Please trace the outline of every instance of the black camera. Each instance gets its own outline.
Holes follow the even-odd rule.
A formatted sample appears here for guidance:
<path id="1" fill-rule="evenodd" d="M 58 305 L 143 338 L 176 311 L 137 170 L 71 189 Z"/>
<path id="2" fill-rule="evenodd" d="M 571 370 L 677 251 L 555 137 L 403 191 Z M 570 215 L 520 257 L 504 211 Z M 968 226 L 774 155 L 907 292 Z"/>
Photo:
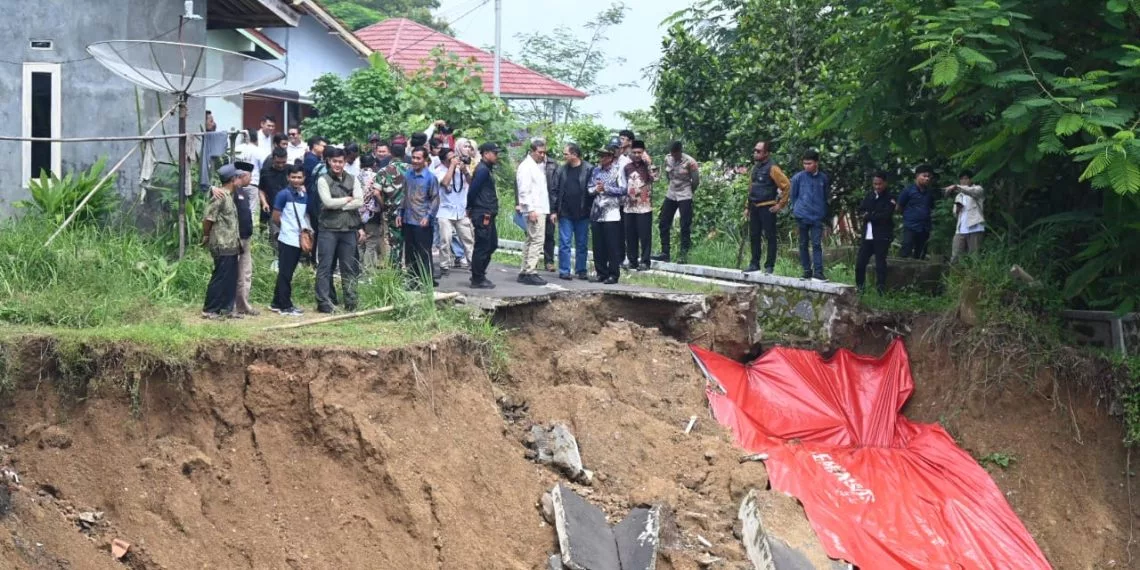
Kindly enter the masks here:
<path id="1" fill-rule="evenodd" d="M 453 128 L 447 124 L 442 126 L 438 128 L 438 133 L 445 135 L 451 135 L 453 132 Z"/>
<path id="2" fill-rule="evenodd" d="M 471 157 L 467 156 L 463 156 L 459 159 L 465 164 L 470 164 L 472 160 Z"/>

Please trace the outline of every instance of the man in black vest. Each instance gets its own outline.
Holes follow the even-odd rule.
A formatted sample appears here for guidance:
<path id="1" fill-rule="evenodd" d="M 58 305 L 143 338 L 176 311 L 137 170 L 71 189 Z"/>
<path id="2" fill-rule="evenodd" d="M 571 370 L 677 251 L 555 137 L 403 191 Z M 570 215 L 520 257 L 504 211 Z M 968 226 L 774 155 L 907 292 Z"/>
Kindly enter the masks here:
<path id="1" fill-rule="evenodd" d="M 759 270 L 760 253 L 762 238 L 767 240 L 767 254 L 764 266 L 764 272 L 771 275 L 774 271 L 777 252 L 777 214 L 788 202 L 790 195 L 790 181 L 780 168 L 770 160 L 770 142 L 760 141 L 754 147 L 754 166 L 751 172 L 751 179 L 747 205 L 744 214 L 749 221 L 751 253 L 751 261 L 745 272 L 754 272 Z"/>
<path id="2" fill-rule="evenodd" d="M 345 310 L 355 311 L 357 299 L 356 292 L 356 282 L 359 272 L 357 245 L 363 233 L 359 209 L 363 204 L 363 193 L 356 177 L 347 175 L 345 155 L 343 149 L 331 148 L 324 153 L 330 170 L 317 180 L 317 191 L 322 205 L 318 216 L 317 263 L 316 294 L 319 312 L 330 313 L 335 310 L 331 300 L 332 290 L 332 269 L 339 262 Z"/>

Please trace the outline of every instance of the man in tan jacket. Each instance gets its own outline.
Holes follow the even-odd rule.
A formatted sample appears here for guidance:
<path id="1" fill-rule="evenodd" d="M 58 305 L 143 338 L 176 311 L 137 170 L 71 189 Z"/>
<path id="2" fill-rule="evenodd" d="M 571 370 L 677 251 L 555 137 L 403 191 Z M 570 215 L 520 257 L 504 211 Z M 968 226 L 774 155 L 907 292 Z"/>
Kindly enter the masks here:
<path id="1" fill-rule="evenodd" d="M 957 261 L 962 254 L 970 254 L 980 250 L 985 231 L 984 210 L 984 190 L 982 186 L 973 184 L 972 179 L 973 173 L 969 171 L 964 171 L 959 175 L 959 184 L 947 186 L 943 192 L 948 196 L 956 193 L 954 209 L 957 221 L 956 230 L 953 240 L 951 262 Z"/>

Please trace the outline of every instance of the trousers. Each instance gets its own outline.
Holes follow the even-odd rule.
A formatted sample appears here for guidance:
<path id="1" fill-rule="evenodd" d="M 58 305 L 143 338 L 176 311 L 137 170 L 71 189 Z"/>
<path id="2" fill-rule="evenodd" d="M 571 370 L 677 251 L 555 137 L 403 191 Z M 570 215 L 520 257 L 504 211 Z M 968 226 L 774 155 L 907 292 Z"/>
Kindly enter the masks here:
<path id="1" fill-rule="evenodd" d="M 887 265 L 887 257 L 891 243 L 891 239 L 880 239 L 868 240 L 864 239 L 861 243 L 856 257 L 855 274 L 856 286 L 860 291 L 864 289 L 865 283 L 866 269 L 871 257 L 874 256 L 875 262 L 876 288 L 880 294 L 884 293 L 886 288 L 888 266 Z"/>
<path id="2" fill-rule="evenodd" d="M 543 248 L 545 240 L 545 232 L 548 216 L 540 214 L 535 221 L 531 221 L 528 216 L 526 219 L 526 238 L 524 242 L 523 255 L 523 259 L 519 275 L 535 274 L 540 259 L 543 254 Z"/>
<path id="3" fill-rule="evenodd" d="M 662 254 L 668 257 L 671 252 L 671 230 L 676 213 L 680 211 L 680 254 L 683 258 L 691 248 L 691 228 L 693 216 L 693 203 L 691 199 L 678 201 L 666 198 L 662 204 L 658 223 Z"/>
<path id="4" fill-rule="evenodd" d="M 638 265 L 649 267 L 652 245 L 652 212 L 645 213 L 626 213 L 624 218 L 625 228 L 626 254 L 631 267 Z"/>
<path id="5" fill-rule="evenodd" d="M 292 293 L 292 281 L 296 268 L 300 261 L 302 253 L 301 249 L 284 243 L 278 243 L 278 271 L 272 304 L 272 308 L 282 310 L 293 308 Z"/>
<path id="6" fill-rule="evenodd" d="M 222 313 L 232 310 L 236 296 L 237 284 L 237 277 L 238 255 L 215 255 L 213 271 L 207 287 L 203 311 L 209 313 Z"/>
<path id="7" fill-rule="evenodd" d="M 759 267 L 762 242 L 766 239 L 767 251 L 763 266 L 769 270 L 774 269 L 777 255 L 777 215 L 770 210 L 771 206 L 757 206 L 749 204 L 749 217 L 751 266 Z"/>
<path id="8" fill-rule="evenodd" d="M 490 213 L 482 214 L 475 213 L 473 218 L 474 232 L 474 243 L 471 264 L 471 283 L 477 283 L 486 280 L 486 273 L 493 254 L 498 247 L 498 240 L 495 214 Z"/>
<path id="9" fill-rule="evenodd" d="M 359 266 L 357 252 L 357 231 L 337 231 L 323 230 L 318 235 L 316 249 L 318 253 L 317 273 L 315 286 L 318 309 L 324 312 L 331 310 L 333 305 L 333 283 L 332 274 L 334 265 L 339 264 L 342 286 L 343 300 L 347 309 L 354 310 L 357 302 L 356 283 L 359 273 Z"/>
<path id="10" fill-rule="evenodd" d="M 596 222 L 592 224 L 594 261 L 597 274 L 599 280 L 605 280 L 611 278 L 620 279 L 621 262 L 623 257 L 623 247 L 622 224 L 619 220 L 613 222 Z"/>

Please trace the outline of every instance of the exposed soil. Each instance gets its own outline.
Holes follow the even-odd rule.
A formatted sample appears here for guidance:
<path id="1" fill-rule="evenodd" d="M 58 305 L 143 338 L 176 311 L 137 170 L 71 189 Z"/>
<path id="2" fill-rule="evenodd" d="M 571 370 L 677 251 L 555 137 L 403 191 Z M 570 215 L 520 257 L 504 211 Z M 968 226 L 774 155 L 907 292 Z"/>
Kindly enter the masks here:
<path id="1" fill-rule="evenodd" d="M 158 369 L 140 376 L 132 395 L 131 368 L 121 355 L 89 371 L 93 379 L 63 374 L 44 342 L 27 345 L 16 390 L 0 409 L 0 465 L 14 467 L 20 476 L 8 515 L 0 492 L 0 567 L 25 569 L 341 569 L 540 569 L 557 546 L 554 528 L 544 521 L 538 500 L 563 476 L 526 458 L 525 436 L 534 423 L 564 422 L 577 437 L 585 466 L 596 474 L 592 486 L 571 486 L 618 521 L 636 504 L 665 506 L 659 570 L 737 569 L 746 567 L 735 524 L 737 507 L 749 489 L 768 487 L 763 464 L 746 461 L 708 413 L 702 379 L 682 341 L 693 340 L 738 357 L 747 353 L 750 315 L 735 299 L 714 302 L 694 316 L 611 299 L 570 299 L 498 314 L 497 321 L 509 331 L 512 365 L 493 381 L 485 371 L 482 349 L 462 338 L 442 338 L 430 345 L 377 351 L 211 347 L 189 373 Z M 909 346 L 918 390 L 905 412 L 917 421 L 944 421 L 962 446 L 978 457 L 999 452 L 1017 458 L 1010 468 L 990 471 L 1057 569 L 1125 568 L 1129 521 L 1120 426 L 1081 391 L 1066 392 L 1064 379 L 1041 378 L 1039 382 L 964 397 L 963 375 L 938 347 L 924 345 L 917 331 Z M 795 501 L 769 491 L 763 497 L 766 519 L 790 543 L 809 546 L 816 541 Z M 115 537 L 132 543 L 132 551 L 121 563 L 112 558 L 110 544 Z M 886 341 L 867 335 L 859 350 L 880 351 Z M 81 513 L 102 514 L 93 525 L 78 520 Z M 692 416 L 698 417 L 692 433 L 683 433 Z"/>

